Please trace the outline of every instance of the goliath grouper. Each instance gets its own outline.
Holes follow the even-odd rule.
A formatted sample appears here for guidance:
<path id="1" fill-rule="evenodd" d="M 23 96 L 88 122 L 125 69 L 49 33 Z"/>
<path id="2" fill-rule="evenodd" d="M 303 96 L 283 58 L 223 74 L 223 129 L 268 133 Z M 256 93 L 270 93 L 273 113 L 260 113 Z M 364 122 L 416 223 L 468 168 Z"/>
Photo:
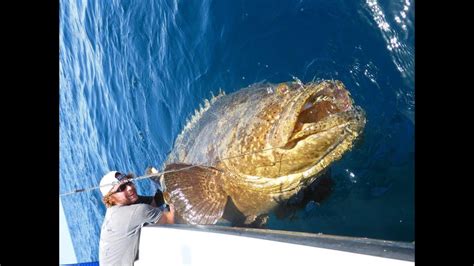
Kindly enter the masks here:
<path id="1" fill-rule="evenodd" d="M 362 132 L 366 122 L 365 113 L 360 107 L 354 105 L 349 93 L 341 81 L 326 81 L 303 84 L 298 81 L 276 84 L 256 84 L 231 94 L 214 97 L 201 111 L 196 113 L 176 140 L 174 146 L 165 163 L 165 173 L 161 178 L 167 200 L 174 205 L 179 222 L 194 224 L 214 224 L 222 217 L 229 201 L 244 217 L 244 224 L 251 224 L 258 216 L 266 214 L 317 179 L 331 163 L 337 160 L 352 147 L 354 142 Z"/>

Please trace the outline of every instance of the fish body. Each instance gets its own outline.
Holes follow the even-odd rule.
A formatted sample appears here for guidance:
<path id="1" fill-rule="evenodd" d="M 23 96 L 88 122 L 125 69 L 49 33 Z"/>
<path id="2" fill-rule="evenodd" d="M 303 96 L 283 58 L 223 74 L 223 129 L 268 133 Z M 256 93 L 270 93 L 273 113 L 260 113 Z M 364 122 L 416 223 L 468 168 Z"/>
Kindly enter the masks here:
<path id="1" fill-rule="evenodd" d="M 344 153 L 352 148 L 354 142 L 362 132 L 366 122 L 365 113 L 360 107 L 354 105 L 349 93 L 341 81 L 323 81 L 304 84 L 299 81 L 292 81 L 278 84 L 255 84 L 228 95 L 220 95 L 207 102 L 204 108 L 195 115 L 177 138 L 173 148 L 164 165 L 165 174 L 161 177 L 167 192 L 169 202 L 174 204 L 180 222 L 195 224 L 214 224 L 223 217 L 226 206 L 230 201 L 245 218 L 245 223 L 251 223 L 257 216 L 268 213 L 277 206 L 311 183 L 333 162 L 341 158 Z"/>

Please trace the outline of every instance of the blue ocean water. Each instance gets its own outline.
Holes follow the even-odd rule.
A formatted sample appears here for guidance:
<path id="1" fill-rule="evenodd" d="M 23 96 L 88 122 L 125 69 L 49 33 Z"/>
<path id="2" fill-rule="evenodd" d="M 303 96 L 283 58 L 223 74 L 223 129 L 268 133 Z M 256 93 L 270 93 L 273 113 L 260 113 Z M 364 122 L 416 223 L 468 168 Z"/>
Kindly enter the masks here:
<path id="1" fill-rule="evenodd" d="M 291 80 L 293 76 L 305 82 L 317 79 L 339 79 L 346 85 L 356 103 L 366 110 L 368 120 L 362 140 L 330 169 L 334 185 L 332 194 L 319 205 L 310 203 L 290 218 L 278 219 L 272 214 L 268 228 L 403 241 L 414 241 L 414 91 L 414 0 L 324 1 L 320 0 L 216 1 L 209 0 L 193 1 L 170 0 L 156 1 L 78 1 L 60 0 L 60 192 L 65 193 L 77 189 L 97 186 L 102 175 L 109 170 L 119 170 L 142 175 L 147 166 L 161 167 L 176 137 L 199 105 L 222 89 L 228 94 L 254 83 L 264 81 L 275 83 Z M 99 190 L 61 196 L 78 262 L 97 261 L 100 229 L 105 211 Z M 138 193 L 152 194 L 156 188 L 151 181 L 145 180 L 138 183 Z"/>

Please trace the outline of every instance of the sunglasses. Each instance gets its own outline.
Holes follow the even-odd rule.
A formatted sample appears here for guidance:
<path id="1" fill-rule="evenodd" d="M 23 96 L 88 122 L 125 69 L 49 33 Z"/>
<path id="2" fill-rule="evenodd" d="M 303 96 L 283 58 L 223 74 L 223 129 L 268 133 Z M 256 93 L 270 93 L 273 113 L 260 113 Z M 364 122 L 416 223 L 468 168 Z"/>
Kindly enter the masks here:
<path id="1" fill-rule="evenodd" d="M 111 194 L 122 192 L 125 191 L 126 187 L 129 186 L 134 186 L 134 183 L 132 181 L 128 181 L 128 182 L 121 184 L 116 191 Z"/>

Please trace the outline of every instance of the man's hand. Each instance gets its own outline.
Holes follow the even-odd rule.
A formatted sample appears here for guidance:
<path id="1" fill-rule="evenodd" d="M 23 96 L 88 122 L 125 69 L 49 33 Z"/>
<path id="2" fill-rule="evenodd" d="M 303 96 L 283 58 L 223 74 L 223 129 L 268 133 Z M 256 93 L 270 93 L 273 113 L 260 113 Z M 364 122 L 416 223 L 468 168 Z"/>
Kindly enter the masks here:
<path id="1" fill-rule="evenodd" d="M 170 211 L 164 211 L 161 217 L 157 222 L 159 224 L 173 224 L 175 223 L 175 219 L 174 215 L 175 213 L 175 209 L 173 205 L 171 204 L 169 205 Z"/>

